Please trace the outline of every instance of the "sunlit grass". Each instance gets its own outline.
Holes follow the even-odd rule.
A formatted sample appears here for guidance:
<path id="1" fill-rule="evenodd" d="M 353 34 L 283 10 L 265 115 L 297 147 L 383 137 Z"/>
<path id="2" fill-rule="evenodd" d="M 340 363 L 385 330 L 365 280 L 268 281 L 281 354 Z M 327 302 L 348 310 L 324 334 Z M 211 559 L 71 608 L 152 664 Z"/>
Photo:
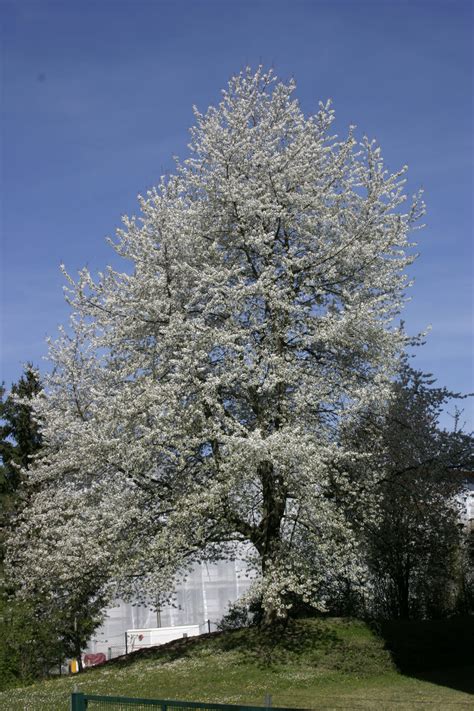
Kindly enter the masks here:
<path id="1" fill-rule="evenodd" d="M 96 694 L 133 696 L 262 705 L 266 694 L 272 694 L 273 705 L 315 709 L 332 708 L 383 710 L 388 709 L 474 709 L 474 697 L 460 689 L 467 688 L 464 682 L 473 671 L 468 668 L 453 669 L 451 676 L 444 674 L 444 686 L 437 682 L 437 672 L 431 672 L 428 679 L 402 675 L 396 668 L 383 640 L 360 621 L 333 620 L 309 620 L 292 623 L 284 635 L 261 635 L 255 630 L 245 630 L 174 643 L 165 649 L 133 655 L 126 661 L 116 662 L 80 675 L 47 680 L 27 687 L 10 690 L 0 694 L 0 708 L 6 711 L 67 711 L 69 696 L 75 685 L 82 691 Z"/>

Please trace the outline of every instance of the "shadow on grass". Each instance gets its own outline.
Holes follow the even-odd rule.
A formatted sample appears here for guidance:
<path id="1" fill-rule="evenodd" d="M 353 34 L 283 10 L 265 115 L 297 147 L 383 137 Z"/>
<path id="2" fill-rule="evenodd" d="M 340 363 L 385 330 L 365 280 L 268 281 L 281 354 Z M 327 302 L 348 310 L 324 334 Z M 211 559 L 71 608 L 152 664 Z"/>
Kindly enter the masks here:
<path id="1" fill-rule="evenodd" d="M 315 663 L 323 656 L 342 654 L 344 644 L 335 632 L 324 624 L 315 624 L 309 625 L 297 620 L 290 620 L 288 624 L 266 630 L 255 627 L 213 633 L 194 638 L 180 639 L 156 647 L 138 650 L 106 662 L 106 666 L 122 667 L 130 665 L 142 659 L 153 659 L 165 663 L 198 655 L 206 648 L 214 654 L 225 653 L 235 653 L 242 664 L 251 664 L 261 668 L 288 663 L 292 659 L 303 659 Z"/>
<path id="2" fill-rule="evenodd" d="M 464 692 L 474 694 L 474 616 L 444 620 L 422 621 L 394 621 L 375 624 L 374 629 L 384 640 L 386 649 L 390 652 L 393 660 L 399 671 L 406 676 Z"/>
<path id="3" fill-rule="evenodd" d="M 217 647 L 226 652 L 231 651 L 238 653 L 243 663 L 253 664 L 260 668 L 264 668 L 287 663 L 293 658 L 315 662 L 321 655 L 341 648 L 342 642 L 334 631 L 327 626 L 314 624 L 310 625 L 297 620 L 290 620 L 287 624 L 277 625 L 271 629 L 250 628 L 242 631 L 240 635 L 236 634 L 225 635 L 217 641 Z"/>
<path id="4" fill-rule="evenodd" d="M 348 619 L 330 620 L 291 620 L 288 625 L 265 631 L 257 628 L 249 628 L 213 633 L 199 637 L 175 640 L 159 647 L 138 650 L 126 656 L 109 661 L 106 665 L 125 667 L 143 659 L 152 659 L 164 664 L 180 659 L 192 658 L 205 659 L 229 654 L 228 664 L 271 669 L 282 665 L 314 667 L 331 673 L 379 675 L 393 669 L 393 665 L 405 676 L 474 695 L 474 617 L 447 620 L 431 621 L 395 621 L 375 624 L 371 626 L 378 639 L 372 637 L 363 623 Z"/>

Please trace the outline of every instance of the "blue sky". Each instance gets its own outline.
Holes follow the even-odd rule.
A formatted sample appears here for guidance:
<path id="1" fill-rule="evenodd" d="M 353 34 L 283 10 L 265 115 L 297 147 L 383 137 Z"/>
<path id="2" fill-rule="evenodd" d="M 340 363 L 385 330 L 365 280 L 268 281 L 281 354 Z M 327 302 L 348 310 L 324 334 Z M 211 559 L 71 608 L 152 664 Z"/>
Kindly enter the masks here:
<path id="1" fill-rule="evenodd" d="M 380 142 L 389 169 L 409 164 L 409 190 L 424 187 L 428 209 L 426 230 L 416 233 L 421 255 L 410 271 L 416 280 L 404 317 L 410 333 L 433 325 L 427 344 L 418 354 L 415 363 L 454 390 L 473 391 L 472 91 L 472 5 L 470 0 L 387 1 L 223 0 L 106 0 L 98 1 L 0 0 L 2 56 L 2 173 L 1 177 L 2 279 L 1 377 L 8 385 L 20 376 L 23 362 L 30 360 L 44 368 L 45 336 L 55 334 L 59 324 L 67 321 L 68 311 L 62 296 L 61 261 L 73 273 L 86 264 L 94 271 L 115 260 L 104 238 L 113 234 L 122 214 L 137 212 L 136 196 L 157 182 L 162 173 L 172 168 L 172 155 L 185 156 L 193 103 L 202 109 L 215 102 L 228 79 L 247 65 L 273 66 L 279 78 L 296 78 L 298 97 L 306 113 L 315 111 L 319 99 L 333 98 L 340 134 L 351 123 Z M 473 427 L 473 407 L 465 405 L 465 419 Z"/>

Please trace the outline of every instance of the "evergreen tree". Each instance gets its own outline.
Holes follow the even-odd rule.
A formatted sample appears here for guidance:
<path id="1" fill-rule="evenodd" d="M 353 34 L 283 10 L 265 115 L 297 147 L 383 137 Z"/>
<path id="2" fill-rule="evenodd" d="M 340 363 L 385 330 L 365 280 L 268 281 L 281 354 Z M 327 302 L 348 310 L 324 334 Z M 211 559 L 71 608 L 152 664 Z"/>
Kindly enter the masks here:
<path id="1" fill-rule="evenodd" d="M 2 564 L 6 553 L 6 541 L 14 526 L 14 520 L 22 505 L 24 491 L 22 485 L 26 471 L 31 463 L 31 459 L 41 448 L 42 440 L 38 424 L 33 417 L 31 401 L 42 390 L 38 372 L 29 362 L 18 382 L 13 384 L 8 395 L 4 383 L 0 388 L 0 527 L 1 531 L 0 544 L 0 615 L 3 631 L 0 647 L 0 685 L 5 685 L 19 678 L 33 677 L 43 670 L 43 656 L 39 650 L 51 648 L 52 644 L 51 632 L 47 624 L 41 624 L 30 604 L 15 600 L 15 585 L 13 579 L 6 581 Z"/>
<path id="2" fill-rule="evenodd" d="M 10 393 L 5 397 L 6 391 L 4 385 L 0 386 L 0 451 L 0 490 L 2 497 L 12 496 L 18 489 L 21 479 L 21 471 L 29 468 L 32 456 L 38 452 L 42 445 L 42 439 L 38 423 L 34 420 L 30 401 L 42 390 L 38 372 L 31 363 L 28 363 L 23 374 L 18 382 L 12 385 Z"/>

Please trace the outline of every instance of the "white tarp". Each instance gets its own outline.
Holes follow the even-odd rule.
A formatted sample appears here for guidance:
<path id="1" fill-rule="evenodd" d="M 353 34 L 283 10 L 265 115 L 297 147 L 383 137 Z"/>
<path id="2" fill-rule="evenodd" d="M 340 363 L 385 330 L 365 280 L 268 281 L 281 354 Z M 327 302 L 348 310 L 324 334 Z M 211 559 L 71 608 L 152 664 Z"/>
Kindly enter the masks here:
<path id="1" fill-rule="evenodd" d="M 249 588 L 251 581 L 246 575 L 245 564 L 238 560 L 196 565 L 187 578 L 177 589 L 173 605 L 168 605 L 157 611 L 152 605 L 147 606 L 120 601 L 108 609 L 106 619 L 90 641 L 86 651 L 92 653 L 102 652 L 109 658 L 118 656 L 125 653 L 125 637 L 127 630 L 138 630 L 200 625 L 200 633 L 207 632 L 210 625 L 213 630 L 217 622 L 221 620 L 231 603 L 235 602 Z"/>

